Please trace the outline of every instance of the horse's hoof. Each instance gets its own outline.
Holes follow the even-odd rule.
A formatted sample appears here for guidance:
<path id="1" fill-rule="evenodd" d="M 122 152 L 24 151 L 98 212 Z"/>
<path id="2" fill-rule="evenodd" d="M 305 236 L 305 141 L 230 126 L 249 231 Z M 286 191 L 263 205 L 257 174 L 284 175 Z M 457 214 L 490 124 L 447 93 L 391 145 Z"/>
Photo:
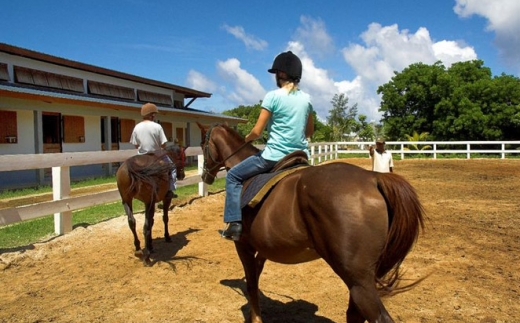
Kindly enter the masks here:
<path id="1" fill-rule="evenodd" d="M 144 258 L 143 257 L 143 252 L 142 250 L 138 250 L 134 252 L 135 257 L 136 257 L 140 259 Z"/>

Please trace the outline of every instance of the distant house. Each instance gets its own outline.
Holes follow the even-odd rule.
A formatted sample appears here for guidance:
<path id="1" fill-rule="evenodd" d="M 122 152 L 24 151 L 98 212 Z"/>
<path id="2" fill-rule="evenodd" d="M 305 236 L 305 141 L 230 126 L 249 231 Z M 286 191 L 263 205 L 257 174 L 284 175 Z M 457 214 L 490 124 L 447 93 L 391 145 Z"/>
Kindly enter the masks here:
<path id="1" fill-rule="evenodd" d="M 206 124 L 218 122 L 226 122 L 232 126 L 246 122 L 246 120 L 189 108 L 194 100 L 210 98 L 211 94 L 184 87 L 149 79 L 13 46 L 0 43 L 0 154 L 31 154 L 129 149 L 135 148 L 128 142 L 134 125 L 141 121 L 140 108 L 144 102 L 154 102 L 160 110 L 158 119 L 164 130 L 169 141 L 176 139 L 184 146 L 198 146 L 201 141 L 201 133 L 195 122 Z M 30 171 L 0 172 L 0 189 L 22 187 L 44 184 L 50 181 L 50 172 L 46 170 Z M 114 171 L 109 164 L 71 167 L 71 178 L 76 179 L 104 175 Z"/>

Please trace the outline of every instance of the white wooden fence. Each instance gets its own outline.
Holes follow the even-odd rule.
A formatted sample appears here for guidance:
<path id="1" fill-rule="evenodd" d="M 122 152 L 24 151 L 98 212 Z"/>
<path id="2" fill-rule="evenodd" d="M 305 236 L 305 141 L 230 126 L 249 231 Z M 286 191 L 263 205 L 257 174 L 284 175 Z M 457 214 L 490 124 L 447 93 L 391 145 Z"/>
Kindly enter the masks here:
<path id="1" fill-rule="evenodd" d="M 72 211 L 92 206 L 114 202 L 121 199 L 117 189 L 110 190 L 82 196 L 70 197 L 70 167 L 75 166 L 121 162 L 136 154 L 136 150 L 129 150 L 85 152 L 68 153 L 34 154 L 0 155 L 0 171 L 10 171 L 52 168 L 52 179 L 53 201 L 44 202 L 30 205 L 0 209 L 0 226 L 36 218 L 50 214 L 54 214 L 55 234 L 63 234 L 72 231 Z M 201 182 L 200 175 L 194 175 L 176 183 L 178 187 L 199 183 L 199 194 L 203 196 L 207 195 L 206 185 Z M 199 174 L 202 174 L 202 152 L 200 148 L 187 147 L 186 156 L 199 156 Z M 226 172 L 221 172 L 218 176 L 222 176 Z"/>
<path id="2" fill-rule="evenodd" d="M 4 209 L 0 209 L 0 226 L 36 218 L 50 214 L 54 214 L 55 234 L 63 234 L 72 230 L 72 211 L 92 206 L 118 201 L 120 197 L 117 189 L 82 196 L 70 197 L 70 166 L 76 166 L 120 162 L 136 154 L 136 150 L 127 150 L 44 154 L 0 155 L 0 172 L 48 168 L 52 168 L 53 201 Z M 520 149 L 506 149 L 506 146 L 520 146 L 520 141 L 502 142 L 475 142 L 387 142 L 387 147 L 400 147 L 399 150 L 389 150 L 395 153 L 400 153 L 402 160 L 406 154 L 433 154 L 433 158 L 437 158 L 437 154 L 466 154 L 467 158 L 471 158 L 471 154 L 500 154 L 501 158 L 505 158 L 506 154 L 520 154 Z M 368 157 L 368 146 L 374 142 L 335 142 L 333 143 L 310 143 L 311 161 L 314 166 L 324 161 L 338 159 L 338 153 L 349 154 L 364 154 Z M 176 183 L 180 187 L 188 185 L 199 184 L 199 196 L 207 196 L 206 184 L 201 181 L 203 159 L 200 147 L 187 147 L 186 156 L 198 156 L 198 175 L 188 177 Z M 472 145 L 499 145 L 502 149 L 471 149 Z M 413 145 L 432 145 L 432 150 L 406 150 Z M 441 147 L 462 146 L 462 149 L 442 149 Z M 221 177 L 225 175 L 225 171 L 221 171 L 218 176 Z"/>
<path id="3" fill-rule="evenodd" d="M 430 155 L 435 160 L 439 155 L 458 154 L 466 155 L 466 159 L 470 159 L 472 154 L 481 156 L 483 154 L 500 156 L 501 159 L 505 159 L 507 155 L 516 155 L 520 156 L 520 141 L 504 141 L 500 142 L 480 141 L 454 141 L 446 142 L 424 141 L 416 142 L 410 141 L 408 142 L 386 141 L 386 148 L 394 154 L 399 154 L 401 159 L 405 159 L 405 155 L 421 155 L 426 156 Z M 334 149 L 337 153 L 348 154 L 355 154 L 364 153 L 368 154 L 368 147 L 375 144 L 372 142 L 338 142 L 332 144 L 337 145 Z M 420 148 L 428 145 L 432 147 L 421 151 Z M 493 146 L 487 149 L 482 149 L 481 146 Z"/>

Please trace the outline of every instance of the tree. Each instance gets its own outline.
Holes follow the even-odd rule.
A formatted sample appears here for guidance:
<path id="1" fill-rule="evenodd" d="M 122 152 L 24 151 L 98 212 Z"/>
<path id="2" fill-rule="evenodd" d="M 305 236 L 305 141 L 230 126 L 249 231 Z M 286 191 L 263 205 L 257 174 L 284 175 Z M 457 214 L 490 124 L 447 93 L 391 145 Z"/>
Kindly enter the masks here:
<path id="1" fill-rule="evenodd" d="M 241 105 L 236 108 L 229 110 L 223 111 L 222 114 L 239 118 L 246 119 L 249 121 L 244 124 L 238 124 L 237 129 L 240 135 L 244 137 L 249 133 L 254 126 L 259 115 L 261 110 L 261 101 L 260 103 L 250 106 L 245 106 Z"/>
<path id="2" fill-rule="evenodd" d="M 415 130 L 412 135 L 406 135 L 408 141 L 416 142 L 428 140 L 429 133 L 427 132 L 423 132 L 419 135 Z M 423 145 L 415 144 L 411 144 L 411 145 L 414 149 L 412 150 L 425 150 L 433 148 L 429 145 Z M 404 148 L 405 150 L 409 150 L 409 148 Z"/>
<path id="3" fill-rule="evenodd" d="M 375 130 L 372 124 L 371 124 L 366 121 L 368 116 L 360 114 L 358 118 L 360 127 L 359 126 L 358 136 L 361 141 L 370 141 L 375 140 Z"/>
<path id="4" fill-rule="evenodd" d="M 377 93 L 382 95 L 382 99 L 380 111 L 383 111 L 382 121 L 385 125 L 386 137 L 393 139 L 404 139 L 411 129 L 420 132 L 431 132 L 433 126 L 435 106 L 445 95 L 446 90 L 445 69 L 442 63 L 438 62 L 431 66 L 421 63 L 413 64 L 406 68 L 400 73 L 395 72 L 395 76 L 387 83 L 378 88 Z"/>
<path id="5" fill-rule="evenodd" d="M 332 135 L 332 129 L 326 124 L 325 124 L 318 119 L 316 112 L 313 112 L 314 126 L 314 133 L 310 140 L 313 142 L 325 142 L 332 141 L 331 137 Z"/>
<path id="6" fill-rule="evenodd" d="M 377 92 L 382 95 L 381 109 L 383 115 L 382 122 L 384 123 L 387 136 L 393 139 L 405 139 L 411 128 L 418 133 L 429 132 L 432 139 L 437 140 L 517 140 L 520 132 L 520 79 L 506 74 L 493 77 L 490 69 L 484 66 L 481 60 L 454 63 L 448 70 L 439 62 L 430 66 L 422 63 L 412 64 L 400 73 L 396 72 L 391 81 L 379 87 Z"/>
<path id="7" fill-rule="evenodd" d="M 356 129 L 359 125 L 355 119 L 357 115 L 358 109 L 356 104 L 349 108 L 348 105 L 348 97 L 343 93 L 341 94 L 335 94 L 331 102 L 332 104 L 332 108 L 329 112 L 329 116 L 327 118 L 327 123 L 332 130 L 331 141 L 340 141 L 344 140 L 344 136 L 349 134 L 358 129 Z"/>

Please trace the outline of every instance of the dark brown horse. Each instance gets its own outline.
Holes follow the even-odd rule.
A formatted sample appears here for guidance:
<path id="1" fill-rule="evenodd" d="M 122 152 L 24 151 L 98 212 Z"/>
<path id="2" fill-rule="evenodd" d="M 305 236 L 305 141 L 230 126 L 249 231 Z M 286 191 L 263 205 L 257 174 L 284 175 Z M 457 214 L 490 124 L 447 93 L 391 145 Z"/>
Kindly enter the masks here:
<path id="1" fill-rule="evenodd" d="M 360 323 L 365 321 L 383 323 L 394 322 L 382 303 L 380 295 L 398 290 L 397 284 L 401 277 L 399 267 L 414 244 L 423 225 L 423 209 L 414 189 L 403 177 L 392 173 L 377 173 L 346 163 L 337 162 L 304 168 L 287 176 L 278 183 L 264 200 L 253 208 L 247 207 L 243 208 L 243 233 L 240 240 L 234 243 L 244 268 L 252 322 L 262 322 L 259 304 L 259 279 L 266 260 L 287 264 L 294 264 L 323 258 L 344 282 L 349 290 L 349 304 L 345 314 L 348 323 Z M 199 125 L 205 135 L 202 145 L 204 156 L 203 182 L 212 183 L 218 170 L 222 167 L 229 169 L 258 150 L 250 144 L 244 144 L 244 140 L 237 132 L 225 125 L 215 125 L 207 130 Z"/>
<path id="2" fill-rule="evenodd" d="M 154 222 L 155 203 L 163 201 L 163 208 L 164 236 L 166 242 L 171 242 L 168 229 L 168 211 L 171 204 L 172 196 L 168 195 L 170 174 L 174 166 L 176 169 L 177 179 L 181 180 L 185 178 L 184 165 L 184 152 L 178 145 L 168 145 L 164 151 L 153 154 L 139 155 L 128 158 L 119 168 L 116 174 L 117 184 L 129 225 L 134 237 L 135 255 L 143 260 L 145 265 L 150 265 L 150 255 L 153 250 L 152 241 L 152 229 Z M 145 219 L 143 231 L 145 243 L 145 248 L 141 250 L 140 243 L 136 231 L 136 221 L 133 214 L 132 202 L 134 198 L 143 202 L 145 206 Z M 166 154 L 174 162 L 175 166 L 166 161 L 164 157 Z"/>

